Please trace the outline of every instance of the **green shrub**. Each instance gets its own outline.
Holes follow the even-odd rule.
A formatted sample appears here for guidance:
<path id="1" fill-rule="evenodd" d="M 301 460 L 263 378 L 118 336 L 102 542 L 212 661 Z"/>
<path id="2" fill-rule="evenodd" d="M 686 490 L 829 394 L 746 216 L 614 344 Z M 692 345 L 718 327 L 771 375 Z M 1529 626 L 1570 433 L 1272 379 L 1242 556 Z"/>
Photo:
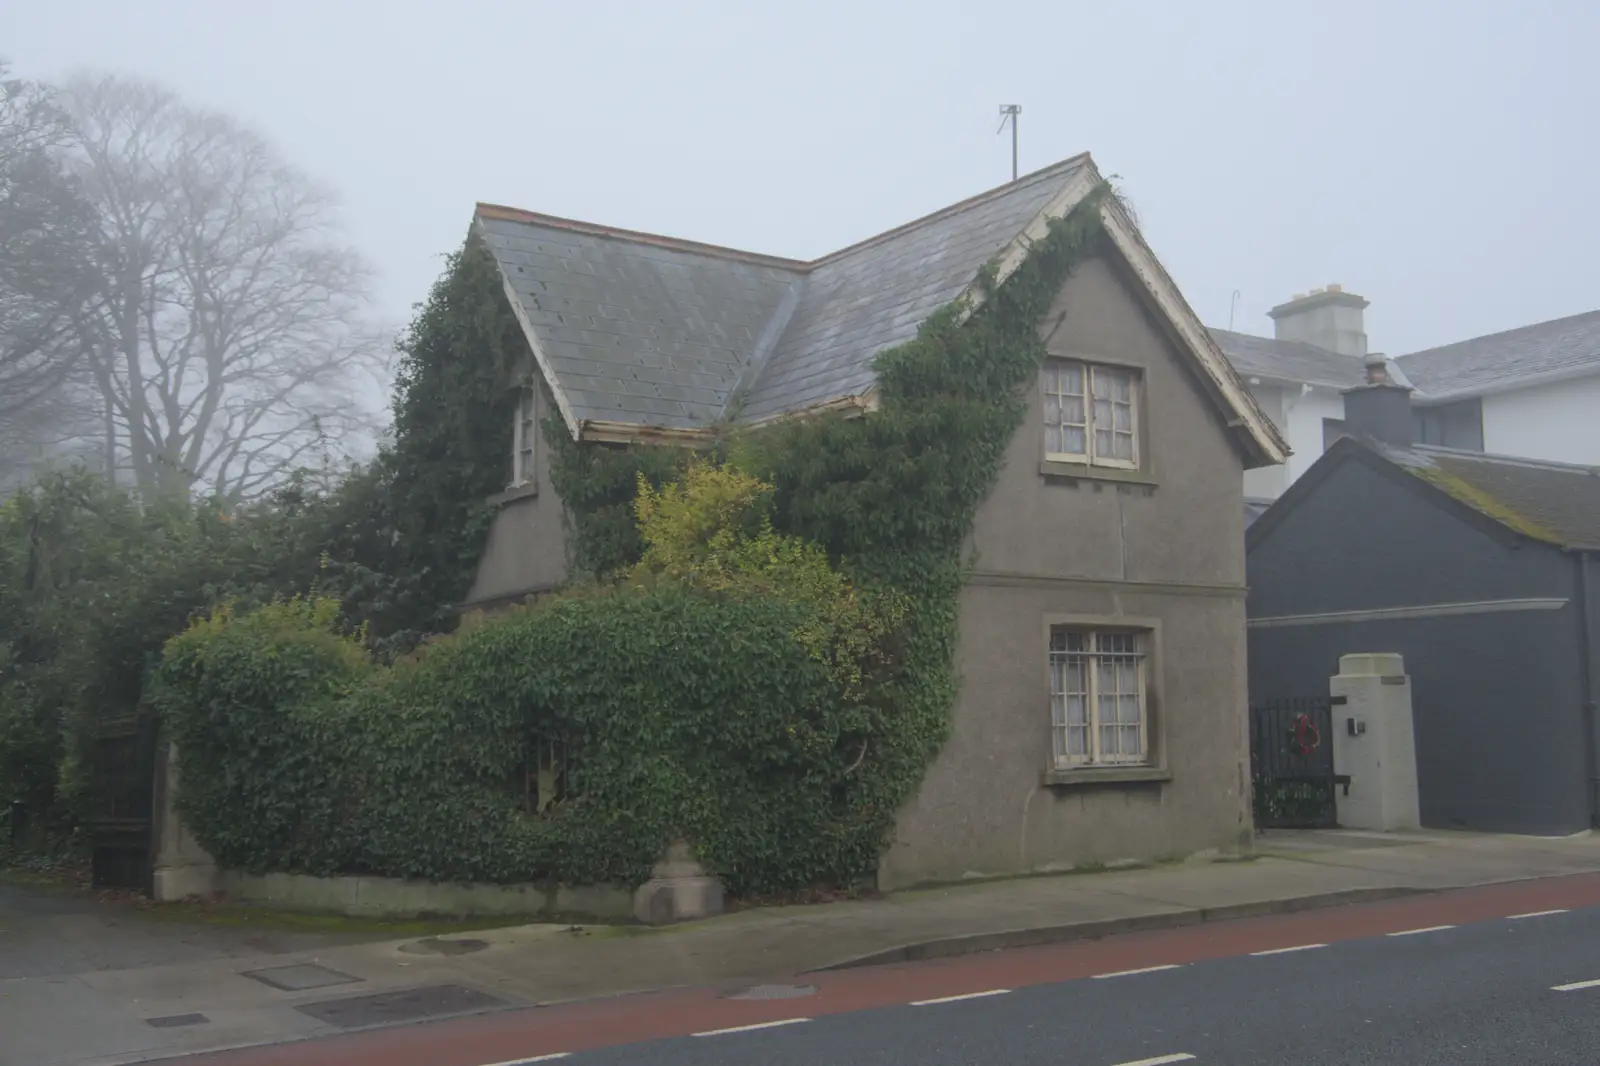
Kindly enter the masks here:
<path id="1" fill-rule="evenodd" d="M 773 533 L 761 510 L 770 488 L 737 472 L 696 465 L 680 484 L 641 497 L 639 508 L 649 553 L 626 583 L 581 588 L 436 641 L 387 669 L 368 665 L 356 639 L 335 634 L 336 604 L 298 600 L 239 615 L 223 608 L 170 642 L 159 672 L 158 705 L 182 751 L 181 800 L 198 838 L 227 866 L 311 873 L 364 873 L 441 880 L 639 882 L 671 840 L 689 839 L 736 892 L 849 880 L 873 854 L 882 827 L 857 804 L 859 753 L 891 724 L 872 706 L 870 679 L 893 665 L 885 649 L 899 616 L 895 598 L 862 593 L 837 574 L 818 550 Z M 563 753 L 562 801 L 545 807 L 527 801 L 539 750 L 554 743 Z"/>

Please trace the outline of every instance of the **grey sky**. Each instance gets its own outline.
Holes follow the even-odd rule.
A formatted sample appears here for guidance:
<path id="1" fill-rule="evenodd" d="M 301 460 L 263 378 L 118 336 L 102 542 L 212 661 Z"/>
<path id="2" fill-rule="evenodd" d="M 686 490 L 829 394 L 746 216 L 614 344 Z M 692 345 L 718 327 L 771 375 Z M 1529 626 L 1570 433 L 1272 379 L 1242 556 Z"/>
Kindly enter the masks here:
<path id="1" fill-rule="evenodd" d="M 952 2 L 948 0 L 654 3 L 439 0 L 237 2 L 233 0 L 2 0 L 0 50 L 23 75 L 52 78 L 84 65 L 146 75 L 258 125 L 297 163 L 343 191 L 354 238 L 381 267 L 381 303 L 398 321 L 424 293 L 481 200 L 777 254 L 811 258 L 1007 180 L 1010 144 L 996 133 L 998 104 L 1021 103 L 1024 171 L 1088 148 L 1104 171 L 1120 175 L 1151 243 L 1208 325 L 1227 326 L 1232 290 L 1241 290 L 1235 328 L 1270 334 L 1265 309 L 1299 291 L 1336 281 L 1368 298 L 1371 347 L 1394 354 L 1598 307 L 1600 148 L 1600 5 L 1581 0 L 1325 2 Z"/>

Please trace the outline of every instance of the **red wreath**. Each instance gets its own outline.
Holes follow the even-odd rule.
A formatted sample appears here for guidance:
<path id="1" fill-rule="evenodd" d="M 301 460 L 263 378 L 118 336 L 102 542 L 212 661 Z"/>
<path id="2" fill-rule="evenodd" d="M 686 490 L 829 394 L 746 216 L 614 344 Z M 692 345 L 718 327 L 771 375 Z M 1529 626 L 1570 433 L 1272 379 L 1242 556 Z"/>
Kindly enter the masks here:
<path id="1" fill-rule="evenodd" d="M 1302 757 L 1310 755 L 1321 743 L 1320 732 L 1311 717 L 1306 714 L 1299 714 L 1295 720 L 1292 740 L 1290 744 L 1291 750 Z"/>

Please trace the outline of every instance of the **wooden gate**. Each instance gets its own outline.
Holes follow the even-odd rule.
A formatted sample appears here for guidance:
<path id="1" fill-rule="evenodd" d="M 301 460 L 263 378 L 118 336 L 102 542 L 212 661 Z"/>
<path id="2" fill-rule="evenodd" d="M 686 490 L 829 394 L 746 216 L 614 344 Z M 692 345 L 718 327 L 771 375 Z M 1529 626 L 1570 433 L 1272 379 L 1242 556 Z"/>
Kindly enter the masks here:
<path id="1" fill-rule="evenodd" d="M 154 858 L 153 819 L 156 760 L 156 719 L 148 709 L 100 721 L 93 736 L 90 768 L 91 800 L 88 824 L 94 886 L 129 889 L 149 894 L 152 887 Z"/>
<path id="2" fill-rule="evenodd" d="M 1349 777 L 1336 774 L 1332 743 L 1332 706 L 1345 703 L 1345 697 L 1321 697 L 1276 698 L 1250 705 L 1252 785 L 1254 814 L 1257 828 L 1331 828 L 1337 826 L 1336 787 L 1343 786 L 1348 791 Z"/>

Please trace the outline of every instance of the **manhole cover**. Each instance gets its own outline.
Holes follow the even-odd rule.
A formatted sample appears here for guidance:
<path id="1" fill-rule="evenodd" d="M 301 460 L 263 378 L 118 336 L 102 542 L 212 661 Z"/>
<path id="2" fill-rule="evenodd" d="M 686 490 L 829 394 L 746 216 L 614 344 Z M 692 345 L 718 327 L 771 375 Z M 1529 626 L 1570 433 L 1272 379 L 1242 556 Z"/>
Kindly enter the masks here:
<path id="1" fill-rule="evenodd" d="M 456 985 L 437 985 L 407 990 L 323 1001 L 299 1005 L 296 1009 L 326 1023 L 348 1029 L 413 1021 L 432 1017 L 476 1011 L 505 1005 L 504 1001 L 482 992 Z"/>
<path id="2" fill-rule="evenodd" d="M 818 990 L 813 985 L 762 984 L 754 986 L 730 994 L 724 998 L 739 1000 L 779 1000 L 799 998 L 814 994 Z"/>
<path id="3" fill-rule="evenodd" d="M 432 937 L 399 946 L 399 951 L 412 954 L 432 954 L 448 956 L 455 956 L 473 953 L 486 949 L 489 945 L 487 941 L 480 939 L 441 939 L 437 937 Z"/>
<path id="4" fill-rule="evenodd" d="M 362 979 L 314 964 L 299 964 L 244 972 L 244 976 L 284 991 L 303 991 L 358 982 Z"/>
<path id="5" fill-rule="evenodd" d="M 157 1017 L 145 1019 L 147 1025 L 156 1028 L 175 1028 L 208 1023 L 209 1019 L 206 1015 L 199 1013 Z"/>

